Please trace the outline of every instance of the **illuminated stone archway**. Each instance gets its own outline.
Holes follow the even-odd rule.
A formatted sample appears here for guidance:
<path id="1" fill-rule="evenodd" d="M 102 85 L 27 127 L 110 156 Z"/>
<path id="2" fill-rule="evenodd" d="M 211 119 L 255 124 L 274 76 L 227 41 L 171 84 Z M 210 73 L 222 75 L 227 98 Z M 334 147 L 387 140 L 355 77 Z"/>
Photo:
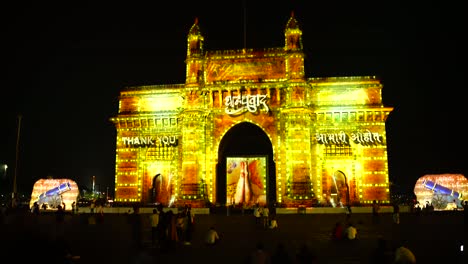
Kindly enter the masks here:
<path id="1" fill-rule="evenodd" d="M 302 47 L 302 31 L 295 17 L 291 15 L 284 30 L 285 46 L 277 48 L 207 51 L 203 47 L 204 39 L 197 21 L 193 24 L 187 38 L 186 79 L 184 83 L 130 87 L 120 92 L 118 115 L 110 119 L 117 129 L 116 144 L 116 173 L 115 202 L 148 202 L 153 176 L 160 172 L 164 185 L 157 200 L 165 204 L 205 206 L 207 202 L 221 204 L 227 201 L 226 159 L 229 155 L 240 158 L 232 160 L 245 169 L 251 160 L 242 160 L 242 156 L 268 157 L 266 164 L 268 175 L 260 189 L 265 192 L 265 199 L 287 207 L 310 206 L 327 202 L 334 184 L 332 175 L 338 170 L 346 174 L 350 204 L 370 204 L 375 200 L 385 203 L 390 203 L 386 134 L 385 123 L 393 108 L 384 106 L 382 99 L 382 83 L 374 76 L 322 77 L 306 77 L 304 70 L 305 54 Z M 241 198 L 229 191 L 230 201 L 239 202 Z M 243 144 L 237 142 L 250 140 L 251 135 L 254 141 Z M 262 142 L 267 142 L 265 149 L 258 145 Z"/>

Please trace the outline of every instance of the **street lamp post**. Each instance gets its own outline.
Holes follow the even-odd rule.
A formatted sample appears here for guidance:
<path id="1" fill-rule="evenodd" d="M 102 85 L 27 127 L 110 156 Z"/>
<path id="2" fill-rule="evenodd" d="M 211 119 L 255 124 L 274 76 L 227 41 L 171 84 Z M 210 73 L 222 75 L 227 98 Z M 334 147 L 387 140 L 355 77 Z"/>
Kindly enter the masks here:
<path id="1" fill-rule="evenodd" d="M 92 192 L 94 196 L 95 193 L 95 176 L 92 176 Z"/>
<path id="2" fill-rule="evenodd" d="M 19 148 L 19 142 L 20 136 L 21 122 L 22 116 L 20 115 L 18 115 L 18 124 L 17 133 L 16 150 L 15 169 L 14 174 L 13 185 L 13 189 L 12 198 L 16 199 L 17 197 L 17 174 L 18 166 Z"/>

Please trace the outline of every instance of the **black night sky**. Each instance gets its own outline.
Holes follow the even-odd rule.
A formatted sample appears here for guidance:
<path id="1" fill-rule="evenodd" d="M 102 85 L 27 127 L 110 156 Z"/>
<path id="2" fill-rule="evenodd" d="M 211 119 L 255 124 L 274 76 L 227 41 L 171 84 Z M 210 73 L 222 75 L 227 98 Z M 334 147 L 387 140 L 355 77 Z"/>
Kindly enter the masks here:
<path id="1" fill-rule="evenodd" d="M 9 164 L 6 172 L 0 167 L 1 190 L 11 192 L 16 158 L 18 152 L 17 177 L 19 192 L 30 193 L 35 180 L 49 177 L 74 179 L 81 186 L 91 187 L 92 176 L 96 176 L 96 183 L 101 190 L 114 187 L 115 143 L 116 130 L 109 119 L 117 114 L 119 92 L 127 86 L 162 84 L 180 84 L 185 82 L 186 34 L 197 16 L 205 42 L 205 50 L 282 47 L 284 43 L 284 27 L 293 10 L 303 32 L 303 44 L 307 59 L 305 64 L 307 77 L 350 76 L 378 76 L 384 85 L 383 96 L 384 104 L 395 108 L 387 122 L 387 134 L 390 180 L 401 190 L 412 190 L 416 179 L 426 174 L 457 173 L 468 175 L 466 153 L 468 146 L 465 132 L 465 101 L 466 83 L 462 63 L 467 47 L 461 43 L 466 31 L 461 4 L 440 2 L 402 3 L 398 1 L 240 1 L 114 1 L 107 4 L 90 1 L 52 3 L 45 1 L 11 3 L 2 13 L 2 60 L 4 66 L 0 99 L 0 164 Z M 18 115 L 22 115 L 17 153 L 16 146 L 18 127 Z"/>

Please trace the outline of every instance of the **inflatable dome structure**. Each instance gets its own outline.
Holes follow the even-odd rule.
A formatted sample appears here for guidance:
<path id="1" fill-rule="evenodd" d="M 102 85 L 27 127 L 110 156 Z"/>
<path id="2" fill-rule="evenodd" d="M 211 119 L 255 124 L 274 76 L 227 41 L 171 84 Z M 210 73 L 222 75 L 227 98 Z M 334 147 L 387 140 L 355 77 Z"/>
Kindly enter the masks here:
<path id="1" fill-rule="evenodd" d="M 78 196 L 79 192 L 78 186 L 75 181 L 68 179 L 40 179 L 34 184 L 31 196 L 30 205 L 30 209 L 33 205 L 37 201 L 41 209 L 44 203 L 48 209 L 55 209 L 60 205 L 65 204 L 65 210 L 71 210 L 73 201 L 77 201 Z"/>
<path id="2" fill-rule="evenodd" d="M 461 207 L 464 200 L 468 199 L 468 180 L 463 174 L 435 174 L 431 175 L 426 175 L 418 179 L 415 185 L 414 191 L 417 200 L 422 208 L 427 204 L 432 204 L 435 210 L 452 210 Z"/>

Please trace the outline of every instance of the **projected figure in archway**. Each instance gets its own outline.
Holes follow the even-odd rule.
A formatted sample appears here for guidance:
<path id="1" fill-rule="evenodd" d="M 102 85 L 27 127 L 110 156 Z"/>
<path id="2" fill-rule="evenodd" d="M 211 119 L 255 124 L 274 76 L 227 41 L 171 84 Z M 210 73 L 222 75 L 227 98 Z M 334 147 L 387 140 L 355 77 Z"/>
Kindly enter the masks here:
<path id="1" fill-rule="evenodd" d="M 235 204 L 247 203 L 248 204 L 251 200 L 251 192 L 250 179 L 248 170 L 247 165 L 247 161 L 241 161 L 240 164 L 240 170 L 239 179 L 237 183 L 236 191 L 234 196 L 234 200 Z"/>
<path id="2" fill-rule="evenodd" d="M 251 206 L 257 203 L 263 205 L 266 203 L 265 189 L 266 165 L 266 157 L 228 157 L 227 182 L 227 204 L 233 204 Z"/>

